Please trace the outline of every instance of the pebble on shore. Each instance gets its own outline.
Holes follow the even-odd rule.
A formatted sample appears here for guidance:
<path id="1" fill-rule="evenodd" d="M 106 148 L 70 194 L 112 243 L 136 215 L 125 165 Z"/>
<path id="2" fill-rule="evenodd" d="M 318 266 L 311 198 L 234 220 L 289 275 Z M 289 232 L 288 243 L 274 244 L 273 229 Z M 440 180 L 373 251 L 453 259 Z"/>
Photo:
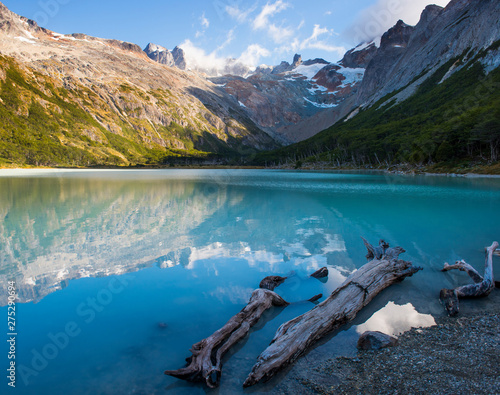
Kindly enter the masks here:
<path id="1" fill-rule="evenodd" d="M 462 394 L 500 394 L 500 312 L 496 311 L 460 316 L 455 318 L 445 317 L 439 319 L 436 326 L 422 329 L 413 329 L 400 336 L 398 346 L 375 351 L 359 351 L 357 357 L 352 358 L 340 357 L 321 362 L 311 368 L 311 372 L 304 372 L 288 379 L 279 386 L 279 393 L 286 394 Z M 322 380 L 321 376 L 329 379 Z"/>

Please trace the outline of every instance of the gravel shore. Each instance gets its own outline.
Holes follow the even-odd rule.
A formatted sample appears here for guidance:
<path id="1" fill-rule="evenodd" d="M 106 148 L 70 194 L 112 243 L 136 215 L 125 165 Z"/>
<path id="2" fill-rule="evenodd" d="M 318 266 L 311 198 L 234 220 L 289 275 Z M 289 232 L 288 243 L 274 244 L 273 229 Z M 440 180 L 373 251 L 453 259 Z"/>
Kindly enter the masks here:
<path id="1" fill-rule="evenodd" d="M 462 314 L 456 317 L 441 317 L 436 320 L 437 325 L 429 328 L 415 329 L 400 335 L 398 346 L 377 351 L 359 351 L 355 357 L 341 357 L 310 364 L 307 370 L 290 375 L 276 388 L 279 394 L 468 394 L 500 394 L 500 304 L 495 304 L 491 310 Z M 493 291 L 495 302 L 499 299 L 500 290 Z"/>

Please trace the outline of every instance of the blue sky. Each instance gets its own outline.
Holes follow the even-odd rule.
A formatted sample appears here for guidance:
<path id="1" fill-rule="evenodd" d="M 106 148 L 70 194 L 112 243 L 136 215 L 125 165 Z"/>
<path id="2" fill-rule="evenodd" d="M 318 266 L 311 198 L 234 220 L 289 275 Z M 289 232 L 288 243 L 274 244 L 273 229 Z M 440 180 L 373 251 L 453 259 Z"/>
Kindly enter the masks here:
<path id="1" fill-rule="evenodd" d="M 191 56 L 202 62 L 216 62 L 225 57 L 239 58 L 245 63 L 255 66 L 261 64 L 279 64 L 282 59 L 291 62 L 294 53 L 300 53 L 304 59 L 320 57 L 330 61 L 338 61 L 345 51 L 362 42 L 381 35 L 400 18 L 411 25 L 416 23 L 423 8 L 430 3 L 445 6 L 450 0 L 342 0 L 208 0 L 159 1 L 144 0 L 0 0 L 14 12 L 35 20 L 45 27 L 60 33 L 85 33 L 97 37 L 118 39 L 135 43 L 144 48 L 150 41 L 171 49 L 180 44 Z"/>

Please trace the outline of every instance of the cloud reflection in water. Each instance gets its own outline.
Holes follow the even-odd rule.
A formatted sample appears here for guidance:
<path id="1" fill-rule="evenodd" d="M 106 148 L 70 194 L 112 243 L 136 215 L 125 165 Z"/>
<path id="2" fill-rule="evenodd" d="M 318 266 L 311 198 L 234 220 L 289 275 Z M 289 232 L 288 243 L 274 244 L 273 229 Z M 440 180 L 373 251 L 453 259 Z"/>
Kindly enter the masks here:
<path id="1" fill-rule="evenodd" d="M 363 324 L 357 326 L 356 330 L 360 335 L 366 331 L 379 331 L 389 335 L 399 335 L 413 328 L 428 327 L 436 325 L 434 318 L 428 314 L 420 314 L 411 303 L 404 305 L 397 305 L 393 302 L 389 302 L 385 307 L 375 313 Z"/>

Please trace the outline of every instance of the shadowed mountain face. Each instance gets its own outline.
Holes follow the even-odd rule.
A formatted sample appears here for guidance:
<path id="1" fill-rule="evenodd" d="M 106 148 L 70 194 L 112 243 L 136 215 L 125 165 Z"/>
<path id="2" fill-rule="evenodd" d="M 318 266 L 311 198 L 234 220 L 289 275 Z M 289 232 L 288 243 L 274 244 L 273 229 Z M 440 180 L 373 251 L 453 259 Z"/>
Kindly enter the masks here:
<path id="1" fill-rule="evenodd" d="M 358 93 L 357 104 L 372 104 L 383 96 L 402 88 L 408 89 L 405 97 L 414 93 L 417 87 L 434 74 L 437 69 L 452 59 L 467 54 L 470 59 L 500 39 L 500 26 L 497 21 L 500 17 L 500 3 L 493 0 L 476 1 L 468 0 L 452 0 L 445 9 L 431 4 L 423 11 L 419 22 L 415 27 L 409 26 L 400 21 L 383 36 L 380 47 L 368 65 L 366 73 Z M 490 63 L 487 67 L 487 73 L 500 65 L 498 51 L 493 51 L 484 63 Z M 448 77 L 462 68 L 453 67 Z"/>
<path id="2" fill-rule="evenodd" d="M 337 118 L 330 117 L 325 120 L 322 113 L 312 118 L 303 127 L 314 119 L 327 128 L 310 139 L 274 152 L 261 154 L 256 163 L 276 163 L 304 161 L 340 166 L 373 167 L 397 165 L 426 166 L 460 172 L 477 171 L 478 166 L 485 166 L 497 173 L 500 144 L 500 97 L 498 87 L 500 79 L 500 26 L 497 22 L 500 18 L 500 3 L 496 1 L 476 1 L 454 0 L 447 7 L 429 6 L 422 13 L 420 22 L 414 28 L 400 21 L 380 38 L 380 47 L 373 51 L 371 42 L 364 44 L 347 53 L 341 64 L 358 65 L 368 62 L 362 81 L 357 87 L 357 92 L 350 96 L 337 108 Z M 367 52 L 363 56 L 355 54 L 361 49 Z M 338 123 L 339 116 L 344 118 Z"/>

